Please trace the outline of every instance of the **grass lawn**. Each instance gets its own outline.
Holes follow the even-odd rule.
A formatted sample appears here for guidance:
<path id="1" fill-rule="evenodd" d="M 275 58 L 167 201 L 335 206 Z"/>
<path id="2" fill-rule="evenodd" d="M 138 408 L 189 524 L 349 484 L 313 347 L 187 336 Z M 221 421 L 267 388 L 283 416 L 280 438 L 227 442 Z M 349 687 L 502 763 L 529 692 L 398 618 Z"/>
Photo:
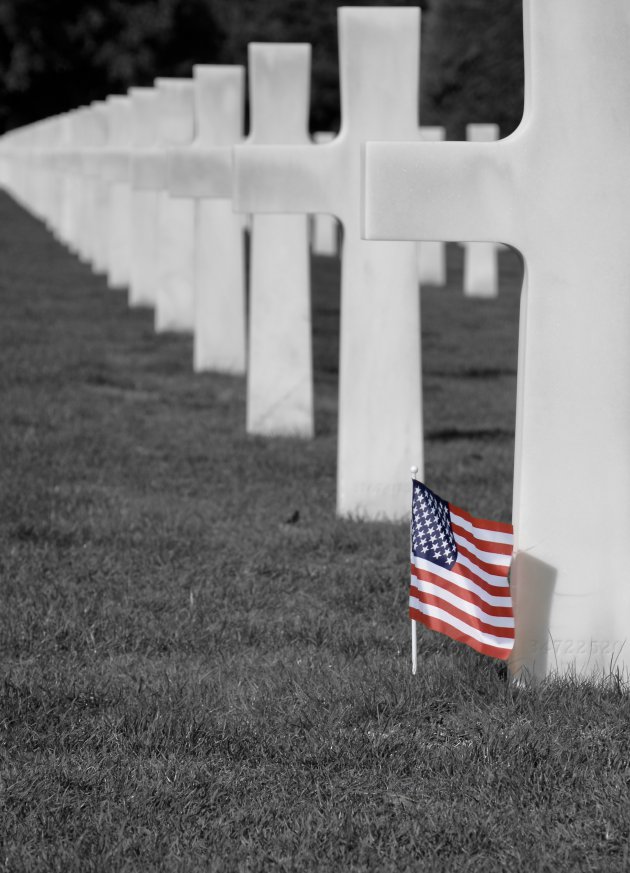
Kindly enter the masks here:
<path id="1" fill-rule="evenodd" d="M 533 692 L 510 687 L 502 666 L 434 633 L 419 632 L 420 675 L 411 677 L 407 616 L 408 532 L 406 526 L 337 520 L 334 514 L 339 264 L 321 258 L 313 262 L 317 436 L 311 443 L 246 437 L 243 379 L 191 374 L 191 339 L 154 333 L 149 310 L 129 310 L 123 293 L 111 292 L 4 195 L 0 196 L 0 870 L 12 871 L 397 871 L 621 871 L 630 869 L 630 696 L 620 683 L 549 682 Z M 422 290 L 427 483 L 439 493 L 478 514 L 506 520 L 510 518 L 518 298 L 522 271 L 514 252 L 501 253 L 502 293 L 497 301 L 465 300 L 461 294 L 461 249 L 449 246 L 449 287 Z"/>

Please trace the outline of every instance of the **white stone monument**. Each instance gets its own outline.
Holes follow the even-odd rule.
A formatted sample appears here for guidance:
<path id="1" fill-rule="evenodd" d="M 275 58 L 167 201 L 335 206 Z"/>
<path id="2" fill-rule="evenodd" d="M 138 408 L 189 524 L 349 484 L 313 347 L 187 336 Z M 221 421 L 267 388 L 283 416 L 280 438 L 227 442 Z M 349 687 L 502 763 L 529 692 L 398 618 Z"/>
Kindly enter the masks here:
<path id="1" fill-rule="evenodd" d="M 447 277 L 446 262 L 446 247 L 443 241 L 420 241 L 418 245 L 418 277 L 421 285 L 428 284 L 438 286 L 445 286 Z M 420 135 L 423 141 L 441 142 L 445 139 L 445 128 L 440 126 L 421 126 Z"/>
<path id="2" fill-rule="evenodd" d="M 158 97 L 157 130 L 157 146 L 144 150 L 135 150 L 132 162 L 132 176 L 134 189 L 158 191 L 157 230 L 157 284 L 155 300 L 155 329 L 159 332 L 165 331 L 192 332 L 194 323 L 195 212 L 195 204 L 193 199 L 173 199 L 168 192 L 168 171 L 167 148 L 190 145 L 194 137 L 194 88 L 192 79 L 158 78 L 156 82 Z"/>
<path id="3" fill-rule="evenodd" d="M 498 296 L 498 254 L 496 242 L 466 242 L 464 246 L 464 260 L 463 285 L 464 295 L 468 297 L 493 298 Z M 466 125 L 467 140 L 471 142 L 484 142 L 495 141 L 499 139 L 499 126 L 491 123 L 484 124 L 476 123 Z"/>
<path id="4" fill-rule="evenodd" d="M 76 199 L 74 195 L 75 182 L 73 177 L 75 166 L 74 154 L 75 150 L 75 122 L 77 110 L 72 110 L 65 114 L 63 136 L 58 159 L 58 170 L 60 175 L 61 199 L 59 214 L 59 225 L 57 231 L 60 240 L 65 246 L 71 247 L 76 225 Z"/>
<path id="5" fill-rule="evenodd" d="M 232 146 L 243 138 L 245 70 L 241 66 L 198 65 L 194 69 L 197 134 L 191 148 L 169 150 L 169 190 L 172 197 L 197 198 L 193 365 L 196 372 L 207 370 L 244 375 L 246 366 L 245 259 L 245 242 L 241 217 L 232 210 Z"/>
<path id="6" fill-rule="evenodd" d="M 337 138 L 329 144 L 242 147 L 235 149 L 236 205 L 243 211 L 335 214 L 344 225 L 341 302 L 337 508 L 340 515 L 370 518 L 402 518 L 409 514 L 408 458 L 422 457 L 419 299 L 415 243 L 371 243 L 360 239 L 362 143 L 368 139 L 418 139 L 419 9 L 342 7 L 338 11 L 343 124 Z"/>
<path id="7" fill-rule="evenodd" d="M 516 642 L 510 668 L 518 675 L 525 671 L 536 676 L 575 668 L 580 672 L 621 670 L 626 675 L 630 666 L 630 586 L 626 577 L 625 550 L 630 521 L 630 293 L 630 254 L 626 243 L 630 232 L 628 148 L 630 124 L 627 84 L 630 79 L 630 16 L 624 0 L 611 0 L 604 9 L 586 0 L 525 0 L 526 97 L 523 122 L 511 136 L 496 143 L 390 144 L 369 143 L 366 147 L 365 227 L 368 238 L 503 241 L 521 250 L 526 264 L 520 326 L 513 523 L 515 527 L 516 556 L 511 576 L 516 614 Z"/>
<path id="8" fill-rule="evenodd" d="M 102 159 L 109 140 L 109 116 L 105 101 L 96 101 L 91 106 L 91 133 L 93 138 L 84 155 L 84 176 L 87 184 L 88 196 L 87 206 L 88 212 L 87 234 L 85 238 L 86 258 L 96 273 L 105 274 L 107 270 L 107 259 L 110 198 L 109 186 L 102 174 Z"/>
<path id="9" fill-rule="evenodd" d="M 132 138 L 132 113 L 131 98 L 115 95 L 107 98 L 110 134 L 107 148 L 103 159 L 102 170 L 104 180 L 109 186 L 109 196 L 108 227 L 106 233 L 106 259 L 108 282 L 110 287 L 123 290 L 129 286 L 131 274 L 132 231 L 130 165 Z"/>
<path id="10" fill-rule="evenodd" d="M 47 118 L 42 124 L 42 140 L 40 144 L 41 183 L 42 189 L 41 217 L 52 234 L 58 238 L 63 207 L 64 188 L 61 162 L 60 158 L 64 147 L 67 128 L 65 115 L 58 115 Z"/>
<path id="11" fill-rule="evenodd" d="M 85 107 L 79 107 L 71 112 L 70 125 L 70 141 L 64 157 L 65 170 L 64 197 L 64 207 L 62 221 L 62 238 L 67 247 L 76 255 L 78 254 L 81 222 L 83 211 L 83 199 L 85 193 L 82 174 L 82 142 L 84 124 L 83 115 L 90 110 Z"/>
<path id="12" fill-rule="evenodd" d="M 196 207 L 193 199 L 172 199 L 168 191 L 166 150 L 163 154 L 163 186 L 159 195 L 157 236 L 158 240 L 158 284 L 155 317 L 156 331 L 192 332 L 194 328 L 195 234 Z M 158 121 L 159 142 L 163 149 L 192 143 L 195 134 L 194 123 L 194 87 L 191 79 L 158 78 L 156 84 L 161 100 L 161 109 Z"/>
<path id="13" fill-rule="evenodd" d="M 312 219 L 312 250 L 314 254 L 324 256 L 333 257 L 337 255 L 339 246 L 338 241 L 339 229 L 337 219 L 331 215 L 315 215 Z M 331 142 L 335 137 L 335 133 L 319 131 L 314 133 L 313 138 L 316 143 L 320 144 Z"/>
<path id="14" fill-rule="evenodd" d="M 314 433 L 314 414 L 308 216 L 304 215 L 252 215 L 246 429 L 248 433 L 312 437 Z M 304 44 L 273 44 L 251 43 L 249 50 L 250 134 L 246 144 L 240 147 L 246 152 L 257 149 L 261 144 L 292 143 L 303 145 L 310 142 L 308 128 L 311 46 Z"/>
<path id="15" fill-rule="evenodd" d="M 159 196 L 159 166 L 161 150 L 158 146 L 158 126 L 159 100 L 156 88 L 134 87 L 129 90 L 132 112 L 131 206 L 132 222 L 132 241 L 130 271 L 129 305 L 155 307 L 158 282 L 157 261 L 157 220 Z"/>

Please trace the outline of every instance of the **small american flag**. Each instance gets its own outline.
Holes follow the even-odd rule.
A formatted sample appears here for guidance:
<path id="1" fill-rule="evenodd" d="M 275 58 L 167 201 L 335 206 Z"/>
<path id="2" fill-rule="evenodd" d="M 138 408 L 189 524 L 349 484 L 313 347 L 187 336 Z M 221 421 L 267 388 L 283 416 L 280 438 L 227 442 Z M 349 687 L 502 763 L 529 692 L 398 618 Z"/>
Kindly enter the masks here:
<path id="1" fill-rule="evenodd" d="M 508 576 L 513 548 L 513 529 L 511 525 L 479 519 L 443 500 L 420 482 L 413 479 L 411 531 L 411 563 L 410 618 L 469 646 L 479 652 L 500 659 L 508 659 L 514 643 L 514 621 Z"/>

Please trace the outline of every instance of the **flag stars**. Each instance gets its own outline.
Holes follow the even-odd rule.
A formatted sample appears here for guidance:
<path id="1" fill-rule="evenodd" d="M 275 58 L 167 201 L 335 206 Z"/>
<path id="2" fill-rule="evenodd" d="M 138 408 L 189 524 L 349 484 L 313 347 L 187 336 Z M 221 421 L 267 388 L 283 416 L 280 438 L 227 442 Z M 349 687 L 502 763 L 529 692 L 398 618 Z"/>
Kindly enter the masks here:
<path id="1" fill-rule="evenodd" d="M 414 485 L 412 507 L 412 523 L 411 528 L 413 549 L 416 554 L 445 568 L 451 566 L 457 558 L 457 550 L 451 527 L 449 505 L 420 483 Z"/>

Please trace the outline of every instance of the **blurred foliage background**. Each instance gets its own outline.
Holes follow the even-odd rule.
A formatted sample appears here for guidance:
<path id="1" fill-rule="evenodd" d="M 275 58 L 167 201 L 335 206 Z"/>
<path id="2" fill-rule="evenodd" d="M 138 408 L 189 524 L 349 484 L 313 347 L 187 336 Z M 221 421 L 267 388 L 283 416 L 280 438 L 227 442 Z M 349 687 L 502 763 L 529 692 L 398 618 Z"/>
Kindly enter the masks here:
<path id="1" fill-rule="evenodd" d="M 339 123 L 339 110 L 336 13 L 339 4 L 330 0 L 0 0 L 0 132 L 124 91 L 132 85 L 149 85 L 156 76 L 188 76 L 194 63 L 246 63 L 249 41 L 307 41 L 313 44 L 312 130 L 335 130 Z M 400 0 L 396 3 L 363 1 L 344 5 L 422 6 L 422 44 L 420 117 L 422 124 L 444 124 L 450 139 L 462 138 L 467 122 L 496 122 L 504 137 L 517 126 L 523 110 L 522 0 Z"/>

